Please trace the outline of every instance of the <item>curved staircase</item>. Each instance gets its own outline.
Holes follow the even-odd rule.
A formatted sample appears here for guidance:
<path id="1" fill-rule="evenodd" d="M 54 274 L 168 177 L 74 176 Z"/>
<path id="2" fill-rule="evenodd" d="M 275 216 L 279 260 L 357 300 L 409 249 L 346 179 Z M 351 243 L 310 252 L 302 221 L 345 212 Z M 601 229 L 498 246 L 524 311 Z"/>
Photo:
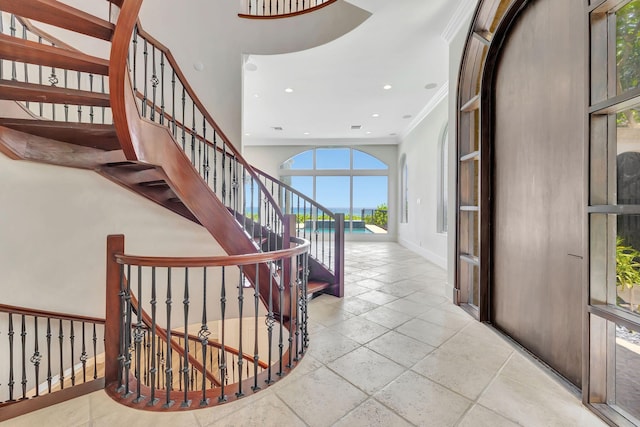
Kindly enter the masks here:
<path id="1" fill-rule="evenodd" d="M 136 19 L 142 0 L 113 2 L 122 6 L 118 26 L 54 0 L 0 0 L 4 20 L 10 19 L 8 34 L 0 34 L 0 56 L 4 65 L 0 82 L 0 99 L 19 101 L 26 108 L 23 117 L 0 117 L 0 149 L 11 157 L 62 165 L 92 169 L 113 181 L 205 227 L 229 255 L 236 255 L 285 248 L 288 240 L 282 237 L 290 224 L 284 224 L 281 210 L 262 182 L 217 125 L 186 80 L 169 50 L 143 31 Z M 110 60 L 84 54 L 37 30 L 25 19 L 32 19 L 85 35 L 113 42 Z M 318 280 L 311 278 L 314 291 L 322 291 L 334 285 L 339 279 L 320 263 Z M 264 265 L 263 277 L 273 273 Z M 278 301 L 272 301 L 279 313 Z"/>
<path id="2" fill-rule="evenodd" d="M 188 83 L 169 50 L 144 31 L 137 19 L 142 0 L 113 0 L 111 4 L 120 8 L 117 25 L 54 0 L 0 0 L 0 102 L 13 101 L 20 107 L 0 117 L 0 151 L 12 158 L 92 170 L 128 189 L 206 228 L 229 255 L 252 256 L 252 267 L 243 270 L 241 261 L 227 265 L 238 267 L 242 279 L 237 287 L 242 307 L 244 282 L 254 287 L 256 320 L 259 300 L 266 310 L 270 335 L 275 323 L 280 323 L 279 375 L 291 367 L 301 339 L 306 347 L 306 307 L 304 311 L 304 334 L 300 334 L 299 312 L 308 293 L 323 292 L 342 293 L 342 270 L 321 259 L 302 263 L 300 242 L 294 238 L 297 227 L 294 216 L 283 214 L 274 195 L 221 130 Z M 196 348 L 216 348 L 236 359 L 241 380 L 243 362 L 246 369 L 267 369 L 266 377 L 271 379 L 271 368 L 256 357 L 227 347 L 223 344 L 192 336 L 175 343 L 179 331 L 157 329 L 144 310 L 131 306 L 132 292 L 128 295 L 129 317 L 137 310 L 138 324 L 121 333 L 151 333 L 169 354 L 173 347 L 186 366 L 196 367 L 202 378 L 216 386 L 224 384 L 196 354 Z M 111 43 L 110 59 L 88 55 L 37 29 L 30 19 Z M 293 258 L 259 257 L 262 252 L 288 251 L 293 240 L 297 248 Z M 284 368 L 283 326 L 287 323 L 289 364 Z M 105 339 L 107 357 L 121 354 Z M 227 369 L 224 356 L 217 366 L 224 373 Z M 125 285 L 119 282 L 121 296 Z"/>

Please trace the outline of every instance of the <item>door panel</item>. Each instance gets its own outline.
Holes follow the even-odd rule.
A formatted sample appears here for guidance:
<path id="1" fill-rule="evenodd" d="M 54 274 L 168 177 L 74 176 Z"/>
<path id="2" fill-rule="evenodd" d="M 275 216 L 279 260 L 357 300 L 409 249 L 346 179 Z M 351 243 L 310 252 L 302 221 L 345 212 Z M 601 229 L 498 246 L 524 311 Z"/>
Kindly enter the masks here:
<path id="1" fill-rule="evenodd" d="M 529 2 L 507 37 L 498 62 L 495 86 L 493 164 L 493 240 L 491 294 L 491 317 L 494 324 L 543 360 L 577 386 L 581 387 L 582 366 L 581 362 L 583 311 L 583 238 L 585 195 L 585 69 L 584 65 L 585 45 L 584 33 L 575 30 L 583 28 L 582 15 L 571 10 L 582 10 L 582 0 L 541 0 Z"/>

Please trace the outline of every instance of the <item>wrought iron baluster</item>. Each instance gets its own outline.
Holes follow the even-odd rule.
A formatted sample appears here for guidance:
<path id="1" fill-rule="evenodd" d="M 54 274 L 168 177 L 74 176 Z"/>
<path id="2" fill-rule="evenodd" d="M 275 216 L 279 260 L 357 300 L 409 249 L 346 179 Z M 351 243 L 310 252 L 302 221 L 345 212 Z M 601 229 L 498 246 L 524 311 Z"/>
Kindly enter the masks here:
<path id="1" fill-rule="evenodd" d="M 11 14 L 10 19 L 10 33 L 12 37 L 16 37 L 16 16 L 13 14 Z M 16 81 L 17 79 L 17 74 L 16 61 L 12 59 L 11 80 Z"/>
<path id="2" fill-rule="evenodd" d="M 9 329 L 8 335 L 9 347 L 9 380 L 8 384 L 9 390 L 9 401 L 15 401 L 13 396 L 15 383 L 14 380 L 14 337 L 13 314 L 9 313 L 8 327 Z"/>
<path id="3" fill-rule="evenodd" d="M 213 134 L 213 152 L 214 156 L 213 165 L 214 168 L 213 173 L 213 190 L 217 195 L 217 172 L 218 168 L 217 161 L 217 153 L 218 149 L 217 144 L 217 133 L 214 127 Z"/>
<path id="4" fill-rule="evenodd" d="M 150 116 L 151 121 L 155 121 L 156 111 L 156 99 L 157 87 L 160 83 L 159 79 L 157 75 L 156 62 L 156 49 L 155 45 L 152 45 L 152 75 L 151 79 L 152 89 L 152 106 Z"/>
<path id="5" fill-rule="evenodd" d="M 124 329 L 122 335 L 125 338 L 123 344 L 124 379 L 123 377 L 124 385 L 123 397 L 127 397 L 131 394 L 129 378 L 130 378 L 132 353 L 131 341 L 132 335 L 132 325 L 133 321 L 132 316 L 131 285 L 131 265 L 127 265 L 126 286 L 124 298 L 125 307 L 124 314 L 125 317 L 124 322 Z"/>
<path id="6" fill-rule="evenodd" d="M 297 260 L 296 256 L 290 256 L 288 260 L 290 272 L 289 277 L 289 310 L 288 351 L 289 355 L 287 368 L 293 368 L 293 341 L 294 329 L 293 322 L 297 315 L 294 315 L 294 299 L 295 301 L 294 283 L 297 278 Z M 283 239 L 289 239 L 289 235 L 283 235 Z"/>
<path id="7" fill-rule="evenodd" d="M 150 377 L 151 388 L 149 406 L 154 406 L 159 400 L 155 397 L 156 387 L 156 375 L 157 371 L 156 348 L 156 308 L 157 304 L 156 293 L 156 269 L 155 265 L 152 269 L 151 298 L 150 302 L 151 310 L 151 353 L 150 358 L 151 360 Z"/>
<path id="8" fill-rule="evenodd" d="M 191 155 L 190 157 L 192 165 L 197 168 L 199 173 L 201 173 L 199 163 L 198 161 L 198 166 L 196 166 L 196 161 L 195 157 L 196 149 L 196 130 L 195 107 L 195 103 L 192 99 L 192 117 L 191 140 Z"/>
<path id="9" fill-rule="evenodd" d="M 301 277 L 303 273 L 303 255 L 297 255 L 296 258 L 296 301 L 297 303 L 295 321 L 295 361 L 299 361 L 301 352 L 300 351 L 300 330 L 301 324 L 300 322 L 302 314 L 302 308 L 304 303 L 303 299 L 306 299 L 306 295 L 303 294 L 302 289 L 302 279 Z"/>
<path id="10" fill-rule="evenodd" d="M 107 107 L 103 106 L 101 108 L 101 115 L 102 119 L 101 123 L 104 124 L 105 124 L 106 121 L 105 116 L 106 112 L 106 108 Z M 101 76 L 101 93 L 103 94 L 107 93 L 105 91 L 105 76 Z"/>
<path id="11" fill-rule="evenodd" d="M 134 349 L 136 358 L 134 376 L 136 379 L 136 397 L 134 400 L 135 404 L 142 401 L 143 397 L 141 393 L 141 384 L 143 381 L 141 369 L 142 369 L 142 343 L 144 334 L 142 330 L 143 326 L 142 317 L 142 303 L 143 299 L 142 290 L 142 266 L 137 266 L 137 297 L 138 305 L 136 309 L 136 313 L 137 317 L 135 327 L 134 337 L 135 349 Z M 130 276 L 128 280 L 132 280 Z"/>
<path id="12" fill-rule="evenodd" d="M 268 280 L 268 310 L 265 321 L 267 328 L 268 350 L 268 361 L 267 376 L 266 383 L 269 384 L 273 382 L 272 377 L 272 354 L 273 332 L 273 327 L 275 323 L 275 318 L 273 308 L 273 286 L 275 286 L 274 274 L 272 265 L 270 269 Z"/>
<path id="13" fill-rule="evenodd" d="M 184 324 L 184 364 L 183 369 L 184 385 L 184 399 L 180 407 L 189 407 L 192 401 L 188 399 L 188 392 L 190 380 L 189 369 L 189 364 L 188 325 L 188 317 L 190 300 L 189 299 L 189 277 L 188 273 L 189 271 L 188 267 L 185 267 L 184 296 L 183 302 Z"/>
<path id="14" fill-rule="evenodd" d="M 281 376 L 284 374 L 283 369 L 283 358 L 284 342 L 283 344 L 284 336 L 284 297 L 284 291 L 285 287 L 283 283 L 283 277 L 280 278 L 280 283 L 278 283 L 279 305 L 279 331 L 278 342 L 279 354 L 278 358 L 279 360 L 279 371 L 276 375 Z"/>
<path id="15" fill-rule="evenodd" d="M 200 406 L 208 406 L 209 400 L 206 396 L 206 379 L 207 365 L 206 361 L 207 355 L 208 338 L 211 333 L 208 329 L 207 320 L 207 311 L 206 307 L 207 295 L 207 268 L 203 266 L 203 298 L 202 321 L 200 330 L 198 334 L 198 337 L 200 341 L 202 352 L 203 371 L 202 376 L 202 397 L 200 402 Z"/>
<path id="16" fill-rule="evenodd" d="M 166 382 L 166 400 L 163 406 L 165 409 L 173 406 L 174 402 L 171 398 L 171 394 L 173 381 L 173 376 L 172 367 L 173 363 L 171 341 L 172 343 L 172 328 L 171 324 L 172 302 L 172 298 L 171 267 L 167 267 L 167 289 L 165 305 L 166 305 L 167 329 L 167 340 L 166 338 L 167 345 L 166 366 L 165 370 Z"/>
<path id="17" fill-rule="evenodd" d="M 143 61 L 144 65 L 143 86 L 142 111 L 141 110 L 142 117 L 147 118 L 147 112 L 148 90 L 148 42 L 146 38 L 143 38 Z"/>
<path id="18" fill-rule="evenodd" d="M 63 363 L 64 359 L 63 355 L 64 351 L 63 342 L 64 341 L 63 322 L 61 318 L 59 321 L 59 331 L 58 335 L 59 351 L 59 371 L 60 385 L 61 389 L 64 389 L 64 383 L 65 379 Z"/>
<path id="19" fill-rule="evenodd" d="M 259 265 L 261 264 L 255 263 L 255 274 L 254 299 L 254 350 L 253 365 L 254 383 L 251 390 L 256 391 L 260 389 L 258 385 L 258 373 L 259 355 L 258 326 L 260 299 L 260 284 Z"/>
<path id="20" fill-rule="evenodd" d="M 71 385 L 74 386 L 76 377 L 75 376 L 75 369 L 73 368 L 75 360 L 74 353 L 75 355 L 75 350 L 74 346 L 75 342 L 74 325 L 74 321 L 70 321 L 70 332 L 69 339 L 70 337 L 71 361 Z"/>
<path id="21" fill-rule="evenodd" d="M 226 301 L 226 274 L 225 267 L 221 266 L 221 293 L 220 297 L 221 319 L 221 358 L 218 362 L 220 373 L 221 392 L 219 398 L 219 402 L 223 402 L 227 400 L 225 393 L 225 389 L 227 373 L 225 346 L 225 323 Z"/>
<path id="22" fill-rule="evenodd" d="M 65 103 L 64 106 L 65 123 L 69 121 L 69 104 Z M 68 85 L 68 70 L 65 69 L 64 72 L 64 87 L 66 88 L 70 87 Z"/>
<path id="23" fill-rule="evenodd" d="M 202 121 L 202 138 L 204 146 L 203 171 L 203 176 L 205 183 L 209 184 L 208 180 L 209 172 L 209 146 L 207 142 L 206 137 L 207 124 L 205 116 L 203 114 Z"/>
<path id="24" fill-rule="evenodd" d="M 43 70 L 42 65 L 38 65 L 38 79 L 39 85 L 43 86 Z M 43 104 L 44 103 L 40 102 L 38 103 L 39 107 L 39 116 L 42 117 L 43 115 Z M 38 37 L 38 41 L 41 45 L 42 43 L 42 37 Z"/>
<path id="25" fill-rule="evenodd" d="M 182 121 L 181 125 L 182 129 L 182 147 L 186 154 L 186 133 L 185 126 L 186 120 L 185 122 L 186 108 L 186 90 L 183 84 L 182 87 Z"/>
<path id="26" fill-rule="evenodd" d="M 21 373 L 22 373 L 21 379 L 22 391 L 22 400 L 27 399 L 26 393 L 27 391 L 26 387 L 27 387 L 26 361 L 26 335 L 27 337 L 26 326 L 25 315 L 21 315 L 21 333 L 22 355 L 22 369 Z"/>
<path id="27" fill-rule="evenodd" d="M 244 275 L 244 266 L 240 265 L 240 270 L 238 288 L 238 297 L 239 329 L 238 331 L 240 339 L 238 341 L 238 369 L 239 377 L 237 382 L 238 384 L 238 390 L 235 396 L 240 397 L 244 396 L 244 393 L 242 389 L 242 370 L 244 358 L 242 357 L 243 353 L 243 348 L 242 344 L 243 340 L 243 324 L 244 292 L 244 287 L 243 282 L 245 278 Z"/>
<path id="28" fill-rule="evenodd" d="M 47 318 L 46 342 L 47 346 L 47 385 L 48 393 L 52 393 L 52 377 L 51 356 L 51 340 L 52 336 L 51 327 L 51 319 Z"/>
<path id="29" fill-rule="evenodd" d="M 137 79 L 138 81 L 137 72 L 137 59 L 138 39 L 138 35 L 139 31 L 137 23 L 134 28 L 132 42 L 132 52 L 133 50 L 132 58 L 133 76 L 132 80 L 133 88 L 133 93 L 137 95 Z"/>
<path id="30" fill-rule="evenodd" d="M 77 122 L 80 123 L 82 122 L 82 106 L 78 104 L 77 109 Z M 77 71 L 76 75 L 77 79 L 77 89 L 81 91 L 81 72 Z"/>
<path id="31" fill-rule="evenodd" d="M 83 376 L 83 382 L 86 382 L 86 363 L 88 359 L 88 355 L 86 351 L 86 338 L 85 327 L 85 323 L 83 320 L 82 325 L 82 350 L 80 358 L 82 364 Z"/>
<path id="32" fill-rule="evenodd" d="M 92 336 L 93 348 L 94 370 L 93 374 L 93 378 L 94 380 L 98 378 L 97 363 L 97 340 L 96 325 L 97 324 L 93 323 L 93 332 Z"/>
<path id="33" fill-rule="evenodd" d="M 176 73 L 174 69 L 171 69 L 172 73 L 171 81 L 172 93 L 172 101 L 171 114 L 172 132 L 174 139 L 177 137 L 176 110 Z"/>
<path id="34" fill-rule="evenodd" d="M 308 333 L 308 300 L 307 298 L 308 290 L 309 262 L 309 253 L 305 252 L 303 255 L 302 283 L 303 315 L 303 347 L 301 352 L 304 353 L 309 344 Z"/>
<path id="35" fill-rule="evenodd" d="M 89 115 L 90 119 L 90 123 L 94 123 L 94 108 L 92 104 L 90 107 Z M 90 73 L 89 76 L 89 89 L 92 93 L 93 91 L 93 85 L 94 75 Z"/>
<path id="36" fill-rule="evenodd" d="M 160 63 L 160 76 L 161 98 L 161 105 L 160 124 L 164 126 L 165 114 L 165 54 L 161 50 Z"/>
<path id="37" fill-rule="evenodd" d="M 226 205 L 226 176 L 225 172 L 226 162 L 226 144 L 227 143 L 223 142 L 222 149 L 222 161 L 221 165 L 222 173 L 221 172 L 222 178 L 222 199 L 221 197 L 222 203 Z"/>

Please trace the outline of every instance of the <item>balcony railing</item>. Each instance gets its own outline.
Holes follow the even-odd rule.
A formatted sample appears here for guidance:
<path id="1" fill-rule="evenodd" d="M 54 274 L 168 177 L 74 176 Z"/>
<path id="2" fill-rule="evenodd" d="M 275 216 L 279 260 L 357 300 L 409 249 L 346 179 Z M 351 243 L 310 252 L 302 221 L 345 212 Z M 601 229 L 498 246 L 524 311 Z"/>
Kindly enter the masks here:
<path id="1" fill-rule="evenodd" d="M 279 18 L 295 16 L 317 10 L 327 6 L 338 0 L 244 0 L 244 7 L 239 16 L 246 18 Z"/>

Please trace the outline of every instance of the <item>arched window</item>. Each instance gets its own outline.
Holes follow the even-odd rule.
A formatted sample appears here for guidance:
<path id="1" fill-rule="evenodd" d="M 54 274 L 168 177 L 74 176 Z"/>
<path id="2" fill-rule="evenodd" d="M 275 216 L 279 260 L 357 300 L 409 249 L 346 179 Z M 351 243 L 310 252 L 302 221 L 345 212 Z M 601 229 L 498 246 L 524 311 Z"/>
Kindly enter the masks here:
<path id="1" fill-rule="evenodd" d="M 345 213 L 345 231 L 355 233 L 375 233 L 386 234 L 388 226 L 388 166 L 374 156 L 353 148 L 315 148 L 301 153 L 283 162 L 280 168 L 281 180 L 336 213 Z"/>
<path id="2" fill-rule="evenodd" d="M 408 167 L 406 158 L 406 154 L 403 154 L 401 158 L 401 175 L 400 179 L 401 185 L 401 202 L 400 223 L 408 223 L 409 211 L 408 183 Z"/>
<path id="3" fill-rule="evenodd" d="M 448 229 L 447 217 L 448 189 L 447 183 L 448 169 L 448 124 L 445 125 L 443 133 L 439 143 L 439 165 L 438 188 L 438 203 L 437 226 L 438 233 L 446 233 Z"/>

